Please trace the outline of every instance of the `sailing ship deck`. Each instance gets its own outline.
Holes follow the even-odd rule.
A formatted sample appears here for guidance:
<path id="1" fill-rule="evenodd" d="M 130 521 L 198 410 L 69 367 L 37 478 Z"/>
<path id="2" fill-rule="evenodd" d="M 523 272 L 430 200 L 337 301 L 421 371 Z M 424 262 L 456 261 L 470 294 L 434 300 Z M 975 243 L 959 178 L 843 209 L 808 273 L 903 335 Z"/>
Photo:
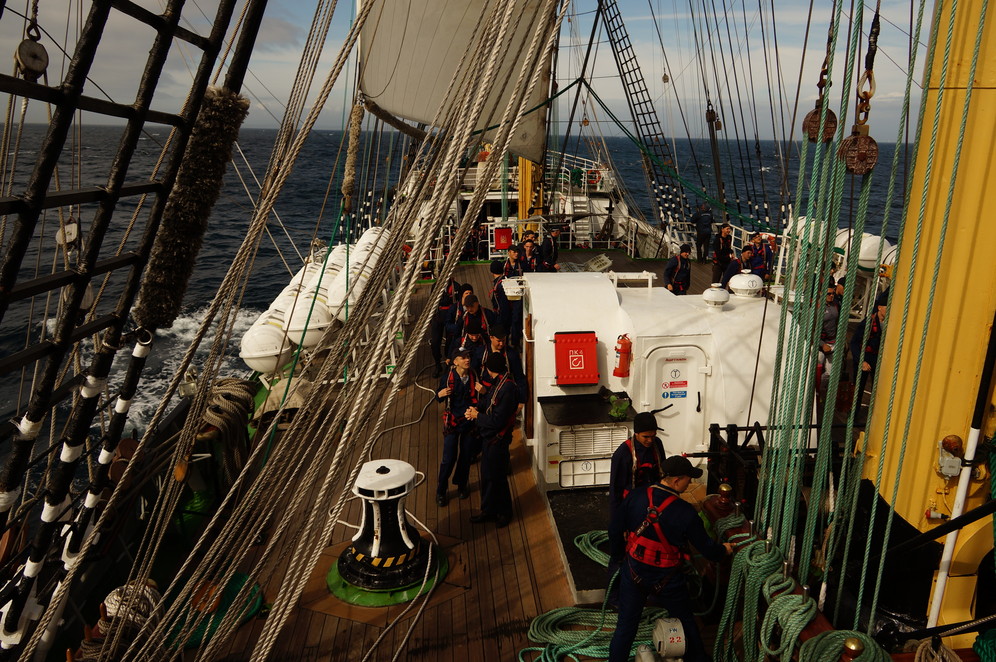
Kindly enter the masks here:
<path id="1" fill-rule="evenodd" d="M 478 465 L 471 470 L 471 498 L 459 501 L 452 489 L 448 507 L 436 507 L 433 486 L 441 454 L 440 411 L 429 390 L 435 386 L 427 347 L 421 350 L 418 365 L 425 368 L 403 389 L 385 423 L 386 432 L 374 448 L 374 457 L 404 459 L 426 474 L 426 479 L 406 500 L 407 511 L 434 532 L 448 556 L 451 569 L 414 629 L 401 658 L 409 660 L 513 660 L 520 649 L 532 645 L 526 637 L 532 618 L 551 609 L 574 605 L 548 503 L 534 481 L 529 453 L 516 430 L 511 452 L 513 471 L 511 477 L 515 517 L 507 527 L 498 529 L 491 523 L 474 525 L 468 520 L 480 507 Z M 386 609 L 347 607 L 327 592 L 324 576 L 354 531 L 338 526 L 291 619 L 275 645 L 274 659 L 359 661 L 404 605 Z M 225 660 L 248 659 L 264 622 L 257 617 L 239 631 Z M 657 273 L 659 286 L 664 260 L 632 260 L 620 251 L 607 252 L 616 271 Z M 370 660 L 392 659 L 412 621 L 414 609 L 389 632 Z M 454 276 L 459 282 L 470 282 L 477 292 L 489 292 L 491 279 L 486 264 L 463 264 Z M 712 265 L 694 265 L 692 292 L 701 291 L 708 285 Z M 564 251 L 562 261 L 582 264 L 602 251 Z M 353 499 L 344 511 L 344 521 L 359 523 L 361 502 Z M 418 291 L 413 310 L 424 304 L 429 290 L 427 285 Z M 264 586 L 264 594 L 269 597 L 276 593 L 276 586 Z M 593 528 L 603 528 L 605 524 L 593 522 Z"/>

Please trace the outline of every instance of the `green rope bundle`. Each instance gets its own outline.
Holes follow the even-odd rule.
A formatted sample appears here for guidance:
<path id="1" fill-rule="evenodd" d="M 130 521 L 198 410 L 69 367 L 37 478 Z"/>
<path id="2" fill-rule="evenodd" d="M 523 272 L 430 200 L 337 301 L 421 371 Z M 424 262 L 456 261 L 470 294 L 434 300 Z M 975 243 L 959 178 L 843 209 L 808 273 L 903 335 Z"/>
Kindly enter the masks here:
<path id="1" fill-rule="evenodd" d="M 782 561 L 781 553 L 774 546 L 770 551 L 766 549 L 766 541 L 756 541 L 742 548 L 733 558 L 727 596 L 717 635 L 713 654 L 716 662 L 739 662 L 734 645 L 734 626 L 737 620 L 737 611 L 743 595 L 743 642 L 756 642 L 757 602 L 763 580 L 780 569 Z"/>
<path id="2" fill-rule="evenodd" d="M 616 626 L 617 614 L 575 607 L 566 607 L 552 610 L 535 618 L 532 622 L 528 634 L 529 640 L 546 646 L 525 648 L 519 654 L 520 662 L 525 660 L 524 654 L 528 652 L 539 652 L 536 662 L 553 662 L 567 657 L 575 661 L 578 655 L 606 659 L 608 655 L 608 648 Z M 657 619 L 667 617 L 666 609 L 646 608 L 643 612 L 631 652 L 633 655 L 640 644 L 651 643 L 653 627 Z"/>
<path id="3" fill-rule="evenodd" d="M 608 657 L 609 644 L 616 628 L 617 614 L 608 612 L 608 597 L 619 575 L 618 570 L 611 579 L 600 611 L 575 607 L 556 608 L 533 619 L 527 635 L 531 641 L 546 645 L 542 647 L 528 647 L 519 651 L 518 661 L 525 662 L 525 654 L 531 652 L 541 653 L 533 662 L 557 662 L 566 657 L 577 662 L 577 655 L 604 659 Z M 651 643 L 653 627 L 657 619 L 668 617 L 666 610 L 658 608 L 645 608 L 642 613 L 638 630 L 631 649 L 631 655 L 642 644 Z M 584 535 L 603 534 L 607 537 L 607 532 L 595 532 Z M 578 536 L 577 540 L 586 536 Z"/>
<path id="4" fill-rule="evenodd" d="M 973 651 L 978 654 L 982 662 L 996 662 L 996 629 L 990 629 L 977 638 L 973 646 Z"/>
<path id="5" fill-rule="evenodd" d="M 722 541 L 725 539 L 725 534 L 729 531 L 744 526 L 747 520 L 744 514 L 734 513 L 717 520 L 712 526 L 716 534 L 716 538 Z"/>
<path id="6" fill-rule="evenodd" d="M 791 661 L 800 633 L 817 613 L 817 605 L 812 598 L 798 594 L 783 592 L 771 601 L 765 614 L 761 629 L 760 649 L 757 653 L 757 662 L 762 662 L 772 656 L 784 662 Z M 765 588 L 788 587 L 793 583 L 790 579 L 784 579 L 779 575 L 772 575 L 765 583 Z M 774 638 L 776 626 L 780 629 L 777 648 L 773 648 L 769 645 Z"/>
<path id="7" fill-rule="evenodd" d="M 891 658 L 872 638 L 862 632 L 845 630 L 836 630 L 821 633 L 809 639 L 800 646 L 799 657 L 799 662 L 822 662 L 839 659 L 846 640 L 850 638 L 859 640 L 864 646 L 863 652 L 854 658 L 854 662 L 888 662 Z"/>
<path id="8" fill-rule="evenodd" d="M 593 530 L 575 537 L 574 542 L 575 546 L 590 559 L 603 566 L 607 567 L 609 562 L 609 554 L 602 550 L 601 546 L 605 544 L 608 540 L 608 532 L 605 530 Z"/>

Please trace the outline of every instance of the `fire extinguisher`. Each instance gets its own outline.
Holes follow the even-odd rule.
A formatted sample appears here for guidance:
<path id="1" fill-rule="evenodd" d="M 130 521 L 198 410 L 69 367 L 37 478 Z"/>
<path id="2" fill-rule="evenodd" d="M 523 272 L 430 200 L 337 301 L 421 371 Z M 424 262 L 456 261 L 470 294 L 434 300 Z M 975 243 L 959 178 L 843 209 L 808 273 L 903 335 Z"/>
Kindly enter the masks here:
<path id="1" fill-rule="evenodd" d="M 617 344 L 615 348 L 616 356 L 616 361 L 613 375 L 617 377 L 628 377 L 630 373 L 630 366 L 632 358 L 632 342 L 626 333 L 617 337 Z"/>

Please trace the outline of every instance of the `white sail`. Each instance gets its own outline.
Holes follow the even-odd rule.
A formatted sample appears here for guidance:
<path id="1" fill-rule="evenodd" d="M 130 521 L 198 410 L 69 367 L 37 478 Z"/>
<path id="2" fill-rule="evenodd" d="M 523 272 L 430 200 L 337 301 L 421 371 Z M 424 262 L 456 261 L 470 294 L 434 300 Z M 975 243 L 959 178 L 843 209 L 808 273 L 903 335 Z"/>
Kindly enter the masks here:
<path id="1" fill-rule="evenodd" d="M 361 59 L 360 86 L 366 97 L 391 114 L 412 121 L 431 124 L 466 50 L 471 47 L 477 28 L 490 13 L 493 3 L 485 0 L 463 0 L 459 2 L 440 0 L 412 0 L 405 2 L 390 0 L 373 0 L 375 6 L 361 36 Z M 545 107 L 522 117 L 510 148 L 513 153 L 535 162 L 541 162 L 546 123 Z M 498 84 L 488 102 L 481 123 L 477 129 L 482 131 L 499 120 L 518 75 L 519 57 L 506 57 L 497 77 Z M 540 8 L 539 0 L 515 0 L 521 16 L 516 30 L 505 43 L 492 46 L 512 54 L 524 52 L 528 47 Z M 549 65 L 545 65 L 545 76 L 535 87 L 526 109 L 533 109 L 547 98 L 549 87 Z M 470 72 L 471 77 L 481 72 Z"/>

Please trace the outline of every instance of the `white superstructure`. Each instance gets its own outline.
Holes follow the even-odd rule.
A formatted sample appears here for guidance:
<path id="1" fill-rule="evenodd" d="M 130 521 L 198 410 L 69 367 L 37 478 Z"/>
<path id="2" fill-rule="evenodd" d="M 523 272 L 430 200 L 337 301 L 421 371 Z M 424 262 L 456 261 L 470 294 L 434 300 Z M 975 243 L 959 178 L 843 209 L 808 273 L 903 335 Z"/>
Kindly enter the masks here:
<path id="1" fill-rule="evenodd" d="M 667 454 L 693 453 L 708 450 L 710 423 L 746 425 L 767 420 L 778 333 L 780 307 L 762 298 L 733 297 L 721 307 L 708 304 L 701 296 L 676 296 L 660 286 L 652 287 L 651 274 L 621 275 L 611 273 L 538 273 L 525 275 L 524 315 L 530 328 L 532 349 L 525 352 L 526 374 L 531 376 L 531 425 L 526 426 L 540 484 L 550 489 L 608 484 L 611 453 L 630 435 L 631 423 L 597 419 L 591 406 L 601 387 L 628 394 L 637 412 L 671 407 L 656 414 Z M 581 386 L 557 385 L 554 335 L 558 333 L 592 331 L 597 337 L 598 384 Z M 627 377 L 614 377 L 616 337 L 625 334 L 632 340 L 632 363 Z M 704 460 L 692 458 L 694 464 L 704 464 Z"/>

